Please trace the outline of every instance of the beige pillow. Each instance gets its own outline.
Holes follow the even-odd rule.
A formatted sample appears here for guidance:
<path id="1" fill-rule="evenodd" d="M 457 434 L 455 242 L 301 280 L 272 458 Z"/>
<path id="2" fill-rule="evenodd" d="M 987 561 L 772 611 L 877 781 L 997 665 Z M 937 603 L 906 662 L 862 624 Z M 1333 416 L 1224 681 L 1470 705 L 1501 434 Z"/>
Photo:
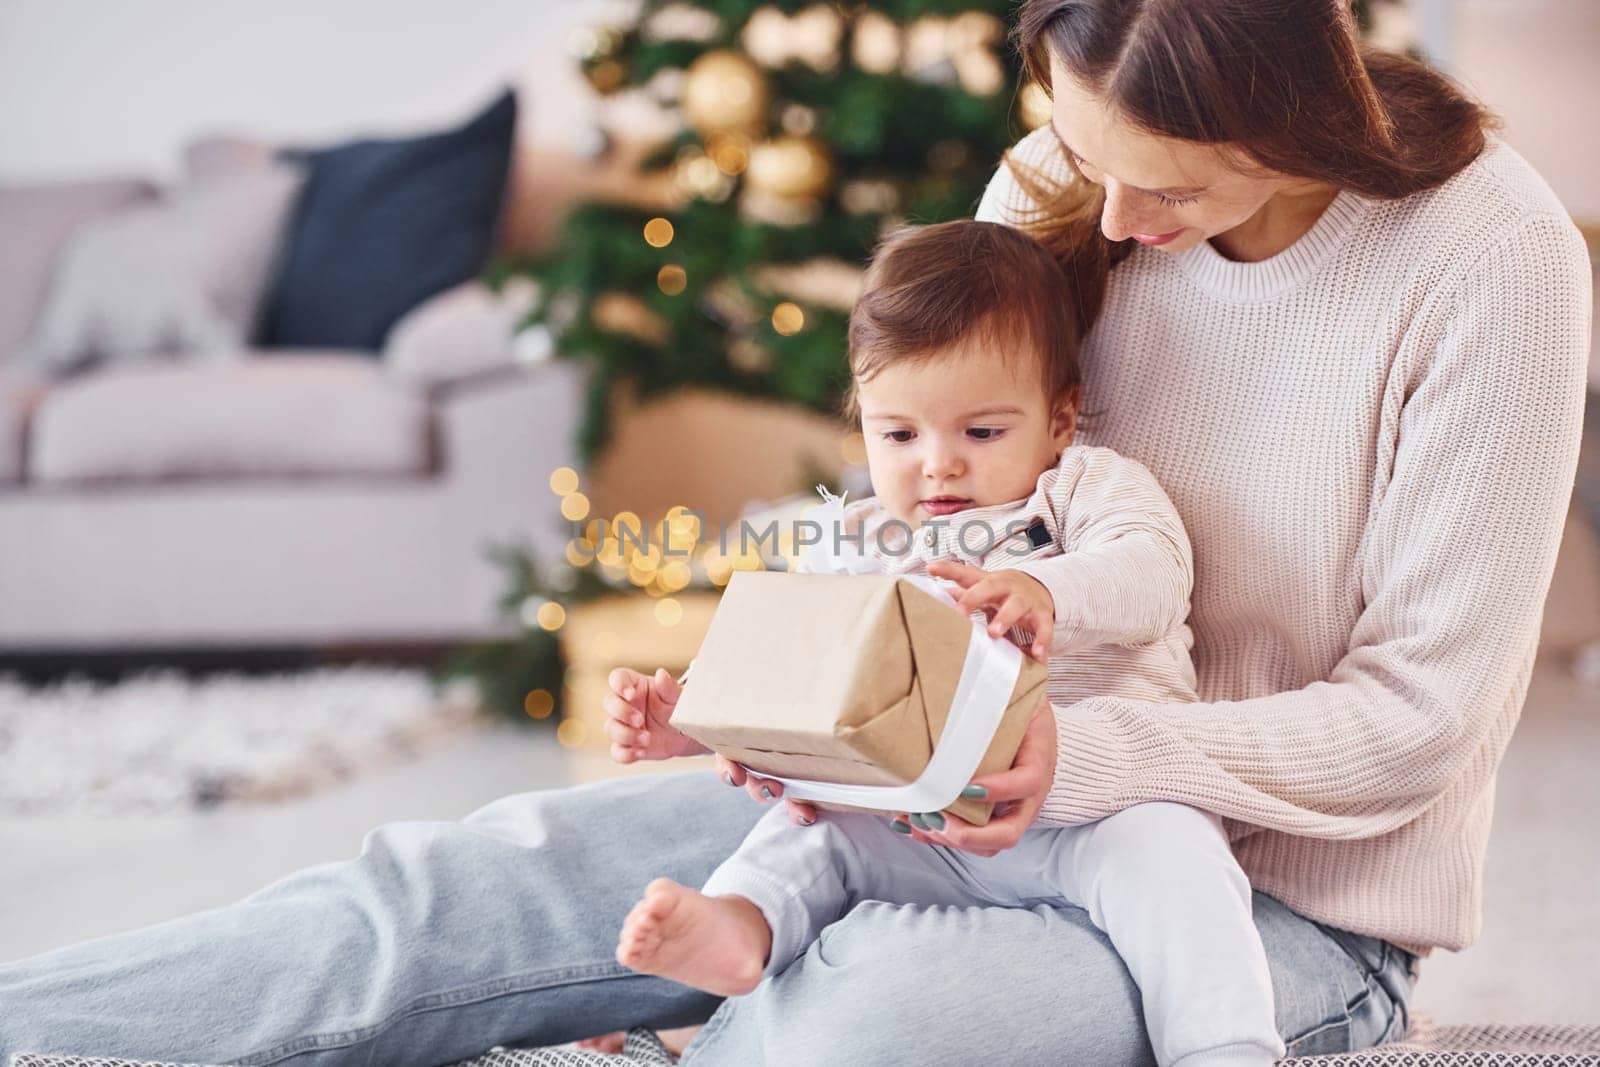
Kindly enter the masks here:
<path id="1" fill-rule="evenodd" d="M 59 260 L 47 299 L 20 361 L 39 370 L 58 373 L 96 360 L 140 360 L 181 353 L 213 358 L 234 356 L 249 341 L 302 176 L 286 163 L 185 185 L 159 203 L 132 208 L 83 227 L 72 239 Z"/>

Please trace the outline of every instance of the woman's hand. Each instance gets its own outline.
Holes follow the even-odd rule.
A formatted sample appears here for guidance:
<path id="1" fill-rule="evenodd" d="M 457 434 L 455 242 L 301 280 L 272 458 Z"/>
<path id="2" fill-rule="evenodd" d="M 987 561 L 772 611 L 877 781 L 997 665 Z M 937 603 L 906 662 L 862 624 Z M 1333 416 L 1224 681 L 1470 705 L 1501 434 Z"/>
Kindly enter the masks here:
<path id="1" fill-rule="evenodd" d="M 783 788 L 782 783 L 750 774 L 741 765 L 718 754 L 716 761 L 719 775 L 728 786 L 743 786 L 750 795 L 760 803 L 769 803 L 782 797 Z M 790 822 L 800 826 L 814 825 L 817 817 L 816 810 L 809 802 L 789 799 L 786 803 Z"/>
<path id="2" fill-rule="evenodd" d="M 989 619 L 988 633 L 992 637 L 1001 637 L 1015 625 L 1033 633 L 1033 644 L 1027 651 L 1032 658 L 1047 666 L 1055 619 L 1054 597 L 1039 580 L 1024 572 L 1012 569 L 992 571 L 946 559 L 929 563 L 928 572 L 931 576 L 956 582 L 961 588 L 956 607 L 966 616 L 981 609 Z"/>
<path id="3" fill-rule="evenodd" d="M 962 795 L 987 799 L 995 803 L 995 813 L 987 825 L 979 827 L 946 813 L 898 814 L 890 821 L 893 827 L 920 842 L 955 847 L 987 858 L 1015 845 L 1034 822 L 1054 780 L 1057 761 L 1057 742 L 1054 713 L 1047 699 L 1041 699 L 1041 706 L 1030 722 L 1010 770 L 976 777 Z"/>
<path id="4" fill-rule="evenodd" d="M 678 682 L 663 667 L 652 678 L 626 668 L 616 668 L 607 676 L 610 693 L 602 703 L 608 717 L 603 728 L 611 741 L 610 756 L 617 762 L 626 764 L 641 760 L 658 760 L 705 753 L 710 751 L 669 725 L 671 716 L 682 690 Z"/>

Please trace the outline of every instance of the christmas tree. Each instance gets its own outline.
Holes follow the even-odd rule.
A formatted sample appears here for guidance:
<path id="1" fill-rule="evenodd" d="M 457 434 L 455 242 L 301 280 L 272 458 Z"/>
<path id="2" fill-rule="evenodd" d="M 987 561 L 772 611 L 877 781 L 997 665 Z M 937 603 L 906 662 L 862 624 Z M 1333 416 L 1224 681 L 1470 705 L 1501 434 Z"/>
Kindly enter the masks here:
<path id="1" fill-rule="evenodd" d="M 624 380 L 646 396 L 684 385 L 708 386 L 833 411 L 845 383 L 845 326 L 860 269 L 885 230 L 906 222 L 930 223 L 971 214 L 1004 149 L 1048 115 L 1043 92 L 1021 86 L 1020 64 L 1004 40 L 1010 0 L 895 0 L 870 4 L 711 0 L 698 4 L 646 0 L 633 24 L 585 31 L 574 41 L 575 58 L 598 95 L 641 94 L 681 120 L 678 132 L 645 156 L 639 182 L 665 194 L 657 210 L 612 203 L 581 204 L 570 216 L 555 247 L 543 259 L 508 270 L 533 277 L 543 298 L 521 339 L 525 348 L 585 361 L 593 372 L 581 448 L 591 456 L 606 443 L 609 401 Z"/>

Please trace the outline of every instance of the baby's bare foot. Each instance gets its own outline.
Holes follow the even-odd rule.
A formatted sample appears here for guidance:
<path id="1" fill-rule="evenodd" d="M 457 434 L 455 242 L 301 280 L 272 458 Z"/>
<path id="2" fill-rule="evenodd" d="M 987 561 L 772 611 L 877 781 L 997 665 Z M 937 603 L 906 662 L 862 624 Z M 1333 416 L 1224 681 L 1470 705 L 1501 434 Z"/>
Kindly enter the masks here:
<path id="1" fill-rule="evenodd" d="M 666 879 L 656 879 L 647 887 L 645 895 L 626 918 L 615 956 L 620 963 L 642 973 L 654 974 L 721 996 L 741 995 L 754 989 L 759 983 L 771 945 L 771 932 L 763 915 L 753 903 L 739 896 L 710 897 Z"/>

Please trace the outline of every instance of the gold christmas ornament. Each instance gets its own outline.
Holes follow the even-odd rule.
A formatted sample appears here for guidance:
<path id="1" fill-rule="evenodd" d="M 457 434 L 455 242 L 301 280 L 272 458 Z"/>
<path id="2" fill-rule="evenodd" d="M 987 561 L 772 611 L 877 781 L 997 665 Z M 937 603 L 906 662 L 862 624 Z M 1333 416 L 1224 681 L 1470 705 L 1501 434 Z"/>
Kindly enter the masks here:
<path id="1" fill-rule="evenodd" d="M 732 131 L 759 133 L 764 127 L 770 94 L 766 79 L 756 64 L 744 56 L 728 50 L 717 50 L 702 55 L 688 69 L 682 96 L 683 113 L 688 124 L 703 136 Z"/>
<path id="2" fill-rule="evenodd" d="M 787 135 L 756 145 L 751 152 L 747 180 L 750 186 L 763 195 L 788 200 L 800 200 L 818 197 L 828 189 L 833 172 L 828 155 L 819 142 L 810 137 Z"/>
<path id="3" fill-rule="evenodd" d="M 760 63 L 770 68 L 781 68 L 792 62 L 802 63 L 819 72 L 832 71 L 838 64 L 843 21 L 838 12 L 828 4 L 818 3 L 790 17 L 775 7 L 763 7 L 754 12 L 746 24 L 741 41 L 746 51 Z"/>
<path id="4" fill-rule="evenodd" d="M 1003 88 L 1005 81 L 1004 69 L 995 53 L 996 45 L 1003 39 L 1004 25 L 997 17 L 980 12 L 969 12 L 950 18 L 927 16 L 916 20 L 904 33 L 902 70 L 910 77 L 937 84 L 959 83 L 964 90 L 975 95 L 989 95 Z"/>
<path id="5" fill-rule="evenodd" d="M 871 74 L 885 75 L 898 69 L 902 52 L 901 32 L 898 26 L 886 16 L 876 12 L 867 12 L 856 20 L 852 34 L 852 59 L 859 68 Z"/>

